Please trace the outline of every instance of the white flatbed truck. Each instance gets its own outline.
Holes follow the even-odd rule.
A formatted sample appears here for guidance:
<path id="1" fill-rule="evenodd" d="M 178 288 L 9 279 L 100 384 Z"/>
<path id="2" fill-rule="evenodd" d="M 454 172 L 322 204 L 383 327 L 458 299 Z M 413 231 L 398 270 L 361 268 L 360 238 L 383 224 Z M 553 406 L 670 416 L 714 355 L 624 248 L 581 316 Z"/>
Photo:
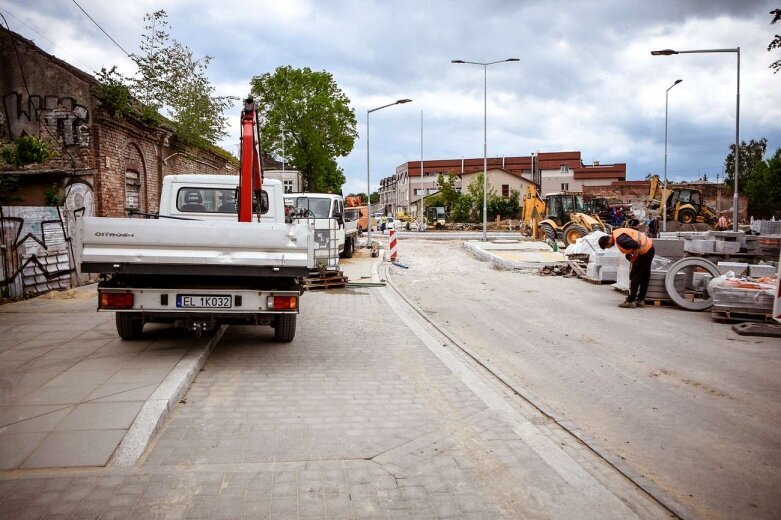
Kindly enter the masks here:
<path id="1" fill-rule="evenodd" d="M 260 222 L 237 222 L 235 208 L 231 213 L 219 209 L 229 203 L 238 183 L 237 176 L 188 175 L 165 177 L 162 192 L 159 220 L 93 217 L 81 219 L 76 242 L 82 272 L 103 274 L 99 287 L 99 311 L 115 311 L 117 331 L 122 338 L 133 338 L 141 334 L 145 322 L 168 322 L 200 333 L 222 324 L 234 323 L 272 325 L 277 341 L 290 341 L 294 338 L 301 291 L 298 280 L 314 267 L 313 233 L 309 222 L 285 222 L 282 183 L 268 179 L 262 186 L 269 205 Z"/>

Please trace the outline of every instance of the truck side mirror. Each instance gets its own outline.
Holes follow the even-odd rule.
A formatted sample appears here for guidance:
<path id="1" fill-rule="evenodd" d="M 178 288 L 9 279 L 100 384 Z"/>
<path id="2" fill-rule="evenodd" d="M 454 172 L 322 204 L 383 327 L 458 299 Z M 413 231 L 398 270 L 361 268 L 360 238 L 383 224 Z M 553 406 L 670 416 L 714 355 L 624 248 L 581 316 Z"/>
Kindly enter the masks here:
<path id="1" fill-rule="evenodd" d="M 333 218 L 335 218 L 337 222 L 341 225 L 345 224 L 344 223 L 344 218 L 342 213 L 337 211 L 333 213 Z"/>

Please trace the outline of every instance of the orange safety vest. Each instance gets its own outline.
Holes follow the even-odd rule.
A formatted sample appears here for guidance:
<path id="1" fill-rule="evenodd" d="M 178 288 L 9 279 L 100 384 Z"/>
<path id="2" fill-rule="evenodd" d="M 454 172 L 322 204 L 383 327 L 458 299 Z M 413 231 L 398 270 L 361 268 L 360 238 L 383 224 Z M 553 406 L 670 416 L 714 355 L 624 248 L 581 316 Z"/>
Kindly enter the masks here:
<path id="1" fill-rule="evenodd" d="M 639 255 L 648 252 L 653 245 L 653 241 L 643 233 L 631 228 L 618 228 L 613 230 L 611 234 L 617 248 L 624 254 L 635 254 Z M 630 236 L 635 241 L 639 244 L 639 248 L 636 250 L 628 250 L 623 248 L 618 244 L 617 239 L 622 233 Z"/>

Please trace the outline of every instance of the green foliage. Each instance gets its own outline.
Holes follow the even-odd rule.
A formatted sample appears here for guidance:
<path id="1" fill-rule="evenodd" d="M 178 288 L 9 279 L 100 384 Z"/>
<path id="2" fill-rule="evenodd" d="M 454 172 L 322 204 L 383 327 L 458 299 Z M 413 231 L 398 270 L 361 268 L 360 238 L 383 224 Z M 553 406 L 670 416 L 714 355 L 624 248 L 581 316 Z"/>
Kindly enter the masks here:
<path id="1" fill-rule="evenodd" d="M 468 222 L 477 222 L 477 214 L 474 209 L 478 206 L 478 202 L 469 194 L 463 194 L 454 204 L 449 213 L 451 221 L 463 223 Z M 479 203 L 480 207 L 482 203 L 480 199 Z"/>
<path id="2" fill-rule="evenodd" d="M 37 163 L 39 164 L 44 162 L 56 154 L 51 148 L 50 143 L 35 136 L 28 136 L 24 135 L 15 139 L 13 145 L 4 147 L 0 153 L 0 155 L 5 162 L 12 166 L 19 167 Z"/>
<path id="3" fill-rule="evenodd" d="M 757 218 L 781 217 L 781 148 L 778 148 L 773 156 L 766 161 L 761 161 L 750 174 L 746 183 L 744 190 L 749 199 L 749 206 L 750 214 Z"/>
<path id="4" fill-rule="evenodd" d="M 762 138 L 758 140 L 751 139 L 748 144 L 744 141 L 741 142 L 738 155 L 739 159 L 739 190 L 745 185 L 750 175 L 764 159 L 767 147 L 767 138 Z M 734 144 L 730 146 L 730 152 L 725 160 L 725 174 L 726 172 L 725 184 L 731 187 L 734 187 L 735 148 Z"/>
<path id="5" fill-rule="evenodd" d="M 130 90 L 126 84 L 128 79 L 118 72 L 115 65 L 109 69 L 104 68 L 96 75 L 99 83 L 93 90 L 101 105 L 114 117 L 121 119 L 132 110 Z"/>
<path id="6" fill-rule="evenodd" d="M 0 206 L 20 201 L 21 197 L 16 194 L 18 190 L 20 178 L 18 175 L 0 175 Z"/>
<path id="7" fill-rule="evenodd" d="M 160 125 L 163 121 L 163 117 L 159 114 L 158 110 L 151 106 L 147 105 L 142 105 L 139 113 L 139 117 L 142 122 L 146 125 L 152 127 L 156 127 Z"/>
<path id="8" fill-rule="evenodd" d="M 769 52 L 775 49 L 781 49 L 781 35 L 776 34 L 773 40 L 769 44 L 767 49 Z M 769 12 L 773 15 L 773 19 L 770 24 L 772 25 L 781 20 L 781 9 L 776 9 Z M 774 71 L 774 74 L 779 72 L 781 69 L 781 59 L 774 61 L 769 67 Z"/>
<path id="9" fill-rule="evenodd" d="M 489 220 L 495 218 L 497 215 L 501 218 L 517 218 L 520 212 L 520 192 L 513 189 L 508 197 L 494 196 L 489 196 L 488 205 Z"/>
<path id="10" fill-rule="evenodd" d="M 441 174 L 438 176 L 437 181 L 439 188 L 439 196 L 441 203 L 437 206 L 443 206 L 449 212 L 462 195 L 455 189 L 455 184 L 458 179 L 457 174 L 450 172 L 446 178 Z"/>
<path id="11" fill-rule="evenodd" d="M 60 194 L 60 190 L 55 182 L 44 191 L 44 205 L 57 207 L 62 204 L 62 200 Z"/>
<path id="12" fill-rule="evenodd" d="M 273 73 L 267 73 L 254 77 L 251 82 L 251 92 L 256 99 L 261 125 L 261 141 L 264 150 L 294 165 L 302 174 L 307 191 L 323 191 L 340 192 L 345 179 L 343 172 L 336 164 L 336 158 L 346 156 L 352 151 L 357 134 L 354 110 L 349 107 L 350 101 L 337 85 L 331 74 L 325 71 L 313 71 L 309 68 L 295 69 L 289 66 L 279 67 Z M 283 150 L 283 134 L 286 143 Z"/>
<path id="13" fill-rule="evenodd" d="M 372 192 L 370 196 L 370 200 L 371 204 L 374 204 L 379 203 L 380 198 L 378 192 Z"/>
<path id="14" fill-rule="evenodd" d="M 154 127 L 160 125 L 164 118 L 159 112 L 165 110 L 176 130 L 179 142 L 203 147 L 226 136 L 227 119 L 223 113 L 239 98 L 228 96 L 214 96 L 215 90 L 205 75 L 212 58 L 208 56 L 196 59 L 190 49 L 170 37 L 167 31 L 168 27 L 167 15 L 163 9 L 145 15 L 144 20 L 147 24 L 140 44 L 141 54 L 131 56 L 139 69 L 133 77 L 124 77 L 113 67 L 107 71 L 104 67 L 97 75 L 101 83 L 96 89 L 96 94 L 105 108 L 114 116 L 120 118 L 131 112 L 135 113 L 144 124 Z M 134 107 L 134 98 L 141 101 L 140 108 Z"/>

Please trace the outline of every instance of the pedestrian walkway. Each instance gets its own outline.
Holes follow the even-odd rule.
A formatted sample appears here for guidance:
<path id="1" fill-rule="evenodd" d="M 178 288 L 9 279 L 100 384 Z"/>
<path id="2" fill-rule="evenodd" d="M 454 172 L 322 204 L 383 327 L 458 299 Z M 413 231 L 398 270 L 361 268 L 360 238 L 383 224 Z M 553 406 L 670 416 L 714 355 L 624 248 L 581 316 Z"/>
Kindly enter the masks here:
<path id="1" fill-rule="evenodd" d="M 386 287 L 310 292 L 303 295 L 296 339 L 290 344 L 274 343 L 271 328 L 231 326 L 139 464 L 133 467 L 110 467 L 76 471 L 19 470 L 0 472 L 0 517 L 145 518 L 327 518 L 331 519 L 438 518 L 599 518 L 661 518 L 665 514 L 624 480 L 598 473 L 611 471 L 582 453 L 574 457 L 530 421 L 516 414 L 508 398 L 488 391 L 482 375 L 437 349 L 442 346 L 424 333 Z M 110 323 L 97 324 L 108 335 Z"/>
<path id="2" fill-rule="evenodd" d="M 98 313 L 95 285 L 65 292 L 53 292 L 38 298 L 0 306 L 0 335 L 3 339 L 0 348 L 0 469 L 99 466 L 107 464 L 149 399 L 189 350 L 202 347 L 207 340 L 196 342 L 193 337 L 163 326 L 147 325 L 143 340 L 123 341 L 117 336 L 113 313 Z"/>

